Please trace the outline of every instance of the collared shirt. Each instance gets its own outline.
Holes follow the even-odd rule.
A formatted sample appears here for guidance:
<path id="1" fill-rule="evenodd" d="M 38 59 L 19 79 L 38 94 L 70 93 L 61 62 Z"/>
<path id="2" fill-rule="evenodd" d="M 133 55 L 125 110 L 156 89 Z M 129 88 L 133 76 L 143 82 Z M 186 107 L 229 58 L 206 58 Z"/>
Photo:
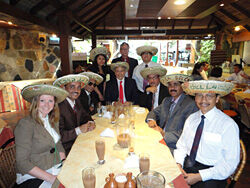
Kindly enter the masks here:
<path id="1" fill-rule="evenodd" d="M 214 166 L 207 169 L 199 170 L 201 176 L 203 182 L 211 179 L 219 180 L 223 180 L 229 177 L 235 170 L 239 162 L 240 158 L 240 153 L 239 132 L 238 125 L 228 116 L 221 111 L 215 107 L 205 114 L 204 126 L 199 145 L 196 157 L 196 161 L 205 165 Z M 174 152 L 174 157 L 177 163 L 183 165 L 186 155 L 190 155 L 191 150 L 196 131 L 201 119 L 202 112 L 199 110 L 189 116 L 185 122 L 183 131 L 181 136 L 176 144 L 177 148 Z"/>
<path id="2" fill-rule="evenodd" d="M 243 70 L 241 70 L 241 71 L 236 74 L 236 73 L 231 74 L 227 79 L 227 80 L 236 81 L 238 83 L 247 83 L 247 79 L 245 79 L 245 78 L 241 76 L 241 74 L 245 74 Z"/>
<path id="3" fill-rule="evenodd" d="M 125 78 L 124 78 L 121 80 L 117 79 L 118 91 L 120 94 L 120 81 L 122 81 L 123 95 L 123 102 L 125 103 L 126 102 L 125 89 Z M 118 94 L 118 96 L 119 96 L 119 95 Z"/>
<path id="4" fill-rule="evenodd" d="M 133 72 L 133 76 L 132 77 L 136 82 L 138 90 L 141 90 L 139 91 L 144 92 L 143 87 L 143 78 L 140 73 L 142 69 L 143 70 L 145 68 L 146 62 L 145 64 L 144 62 L 136 66 Z M 150 63 L 149 61 L 148 65 L 147 63 L 148 67 L 161 66 L 161 65 L 157 63 L 151 61 Z"/>
<path id="5" fill-rule="evenodd" d="M 69 98 L 67 97 L 66 99 L 69 103 L 72 108 L 73 110 L 75 105 L 75 100 L 73 101 Z M 75 130 L 76 134 L 78 135 L 82 133 L 79 127 L 76 127 Z"/>

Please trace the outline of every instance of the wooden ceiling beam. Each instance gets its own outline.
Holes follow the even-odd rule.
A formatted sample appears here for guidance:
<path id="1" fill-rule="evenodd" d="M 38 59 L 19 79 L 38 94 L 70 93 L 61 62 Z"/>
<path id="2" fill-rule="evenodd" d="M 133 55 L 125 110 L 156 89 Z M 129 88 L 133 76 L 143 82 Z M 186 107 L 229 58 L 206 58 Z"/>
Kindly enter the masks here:
<path id="1" fill-rule="evenodd" d="M 90 4 L 94 2 L 94 0 L 88 0 L 86 1 L 76 9 L 73 11 L 76 12 L 76 13 L 81 11 L 83 9 L 90 5 Z"/>
<path id="2" fill-rule="evenodd" d="M 244 25 L 244 26 L 250 33 L 250 26 L 248 25 Z"/>
<path id="3" fill-rule="evenodd" d="M 188 29 L 191 29 L 192 25 L 194 20 L 192 19 L 191 19 L 189 24 Z"/>
<path id="4" fill-rule="evenodd" d="M 248 11 L 244 8 L 239 5 L 235 2 L 233 3 L 230 4 L 230 5 L 237 10 L 249 18 L 250 16 L 250 12 Z"/>
<path id="5" fill-rule="evenodd" d="M 175 24 L 176 20 L 175 22 L 175 19 L 173 19 L 172 30 L 174 30 Z"/>
<path id="6" fill-rule="evenodd" d="M 59 30 L 57 26 L 50 23 L 44 20 L 34 16 L 8 4 L 1 1 L 0 2 L 0 12 L 2 12 L 4 13 L 12 16 L 29 22 L 33 24 L 39 25 L 53 32 L 58 32 Z"/>
<path id="7" fill-rule="evenodd" d="M 218 23 L 222 26 L 228 25 L 224 22 L 224 21 L 219 18 L 214 14 L 212 14 L 212 16 L 217 22 Z"/>
<path id="8" fill-rule="evenodd" d="M 231 30 L 233 27 L 240 25 L 248 25 L 250 22 L 250 18 L 247 18 L 240 21 L 236 22 L 235 22 L 231 24 L 224 26 L 224 30 L 227 29 Z"/>
<path id="9" fill-rule="evenodd" d="M 30 9 L 29 13 L 32 15 L 38 14 L 36 13 L 38 12 L 47 6 L 48 6 L 48 4 L 46 0 L 42 0 L 39 2 L 34 6 Z"/>
<path id="10" fill-rule="evenodd" d="M 209 29 L 211 25 L 214 20 L 214 17 L 212 15 L 207 26 L 208 30 Z"/>
<path id="11" fill-rule="evenodd" d="M 122 30 L 124 30 L 124 26 L 125 14 L 125 8 L 126 10 L 125 5 L 125 0 L 122 0 L 120 8 L 121 8 L 121 18 L 122 26 Z"/>
<path id="12" fill-rule="evenodd" d="M 87 11 L 83 14 L 78 17 L 81 19 L 82 19 L 88 16 L 90 16 L 88 15 L 94 12 L 99 12 L 99 11 L 104 9 L 105 8 L 106 8 L 107 1 L 105 0 L 104 0 L 100 2 L 96 5 Z M 108 2 L 110 2 L 109 0 Z M 104 3 L 106 2 L 106 4 Z M 104 5 L 105 4 L 105 7 Z"/>
<path id="13" fill-rule="evenodd" d="M 240 21 L 240 19 L 230 13 L 224 9 L 220 9 L 219 11 L 224 14 L 224 15 L 228 17 L 232 20 L 236 22 Z"/>

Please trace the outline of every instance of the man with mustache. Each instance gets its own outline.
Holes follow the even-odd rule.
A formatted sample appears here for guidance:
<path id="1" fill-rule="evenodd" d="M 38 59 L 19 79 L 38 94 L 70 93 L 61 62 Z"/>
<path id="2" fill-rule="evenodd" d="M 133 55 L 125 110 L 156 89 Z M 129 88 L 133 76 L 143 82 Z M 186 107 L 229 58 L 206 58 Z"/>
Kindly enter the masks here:
<path id="1" fill-rule="evenodd" d="M 176 148 L 176 144 L 182 132 L 185 120 L 187 119 L 189 115 L 198 110 L 197 106 L 195 104 L 194 100 L 183 92 L 181 85 L 182 83 L 190 80 L 189 76 L 181 74 L 174 74 L 170 75 L 166 75 L 161 78 L 161 83 L 168 87 L 169 91 L 170 97 L 166 97 L 158 107 L 148 113 L 146 120 L 149 126 L 162 134 L 164 140 L 172 153 Z"/>
<path id="2" fill-rule="evenodd" d="M 79 134 L 84 133 L 91 131 L 95 128 L 95 123 L 91 117 L 83 108 L 78 98 L 81 92 L 81 88 L 88 83 L 89 79 L 87 76 L 81 75 L 69 75 L 61 77 L 54 81 L 53 85 L 64 88 L 70 94 L 64 101 L 59 104 L 60 116 L 59 125 L 59 129 L 61 136 L 61 140 L 67 156 L 73 144 Z"/>
<path id="3" fill-rule="evenodd" d="M 174 152 L 174 157 L 188 185 L 191 185 L 191 188 L 226 187 L 227 183 L 227 179 L 236 169 L 240 159 L 240 153 L 239 130 L 238 125 L 228 116 L 220 110 L 216 108 L 216 104 L 219 100 L 220 96 L 224 96 L 230 93 L 230 92 L 234 86 L 232 83 L 217 81 L 194 81 L 181 85 L 187 94 L 195 96 L 195 101 L 199 109 L 200 110 L 190 115 L 185 122 L 183 131 L 176 145 L 177 149 Z"/>

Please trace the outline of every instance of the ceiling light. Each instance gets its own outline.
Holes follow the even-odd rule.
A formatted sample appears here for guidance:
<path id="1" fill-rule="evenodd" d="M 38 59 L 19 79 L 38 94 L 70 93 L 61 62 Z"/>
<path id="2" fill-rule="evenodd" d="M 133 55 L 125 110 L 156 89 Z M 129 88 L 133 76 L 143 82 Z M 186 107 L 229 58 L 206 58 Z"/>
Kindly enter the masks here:
<path id="1" fill-rule="evenodd" d="M 57 35 L 53 33 L 52 36 L 53 37 L 55 37 L 56 39 Z"/>
<path id="2" fill-rule="evenodd" d="M 241 29 L 240 26 L 236 26 L 234 29 L 235 31 L 239 31 Z"/>
<path id="3" fill-rule="evenodd" d="M 6 22 L 10 25 L 14 24 L 10 21 Z"/>
<path id="4" fill-rule="evenodd" d="M 219 5 L 222 7 L 225 5 L 222 3 Z"/>
<path id="5" fill-rule="evenodd" d="M 158 19 L 160 20 L 161 18 L 159 15 Z"/>
<path id="6" fill-rule="evenodd" d="M 211 34 L 206 35 L 209 37 L 210 37 L 213 35 Z"/>
<path id="7" fill-rule="evenodd" d="M 169 19 L 171 19 L 171 17 L 166 18 Z"/>
<path id="8" fill-rule="evenodd" d="M 130 4 L 130 7 L 133 8 L 135 6 L 132 4 Z"/>
<path id="9" fill-rule="evenodd" d="M 176 5 L 182 5 L 186 3 L 186 1 L 184 0 L 177 0 L 173 3 Z"/>

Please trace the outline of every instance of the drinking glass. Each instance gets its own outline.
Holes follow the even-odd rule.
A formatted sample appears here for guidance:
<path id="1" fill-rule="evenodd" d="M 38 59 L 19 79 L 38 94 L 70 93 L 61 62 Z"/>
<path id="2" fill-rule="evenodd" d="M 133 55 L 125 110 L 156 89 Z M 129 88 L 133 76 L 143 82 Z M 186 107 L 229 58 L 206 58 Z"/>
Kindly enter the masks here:
<path id="1" fill-rule="evenodd" d="M 137 181 L 137 188 L 165 188 L 165 179 L 163 175 L 158 172 L 154 171 L 144 171 L 139 174 L 136 179 Z"/>
<path id="2" fill-rule="evenodd" d="M 98 103 L 97 105 L 97 109 L 98 117 L 102 117 L 102 108 L 101 103 Z"/>
<path id="3" fill-rule="evenodd" d="M 99 160 L 96 162 L 101 165 L 105 163 L 104 157 L 105 153 L 105 142 L 102 140 L 96 140 L 95 143 L 96 152 Z"/>
<path id="4" fill-rule="evenodd" d="M 150 158 L 149 154 L 145 153 L 141 153 L 139 156 L 139 164 L 140 172 L 149 171 L 150 165 Z"/>
<path id="5" fill-rule="evenodd" d="M 82 170 L 82 179 L 84 187 L 85 188 L 95 188 L 96 177 L 95 174 L 95 169 L 92 167 L 88 167 Z"/>
<path id="6" fill-rule="evenodd" d="M 118 121 L 116 130 L 117 136 L 117 141 L 118 145 L 122 148 L 128 148 L 130 146 L 131 142 L 131 136 L 130 132 L 131 134 L 129 127 L 129 120 L 126 118 L 120 118 Z"/>

